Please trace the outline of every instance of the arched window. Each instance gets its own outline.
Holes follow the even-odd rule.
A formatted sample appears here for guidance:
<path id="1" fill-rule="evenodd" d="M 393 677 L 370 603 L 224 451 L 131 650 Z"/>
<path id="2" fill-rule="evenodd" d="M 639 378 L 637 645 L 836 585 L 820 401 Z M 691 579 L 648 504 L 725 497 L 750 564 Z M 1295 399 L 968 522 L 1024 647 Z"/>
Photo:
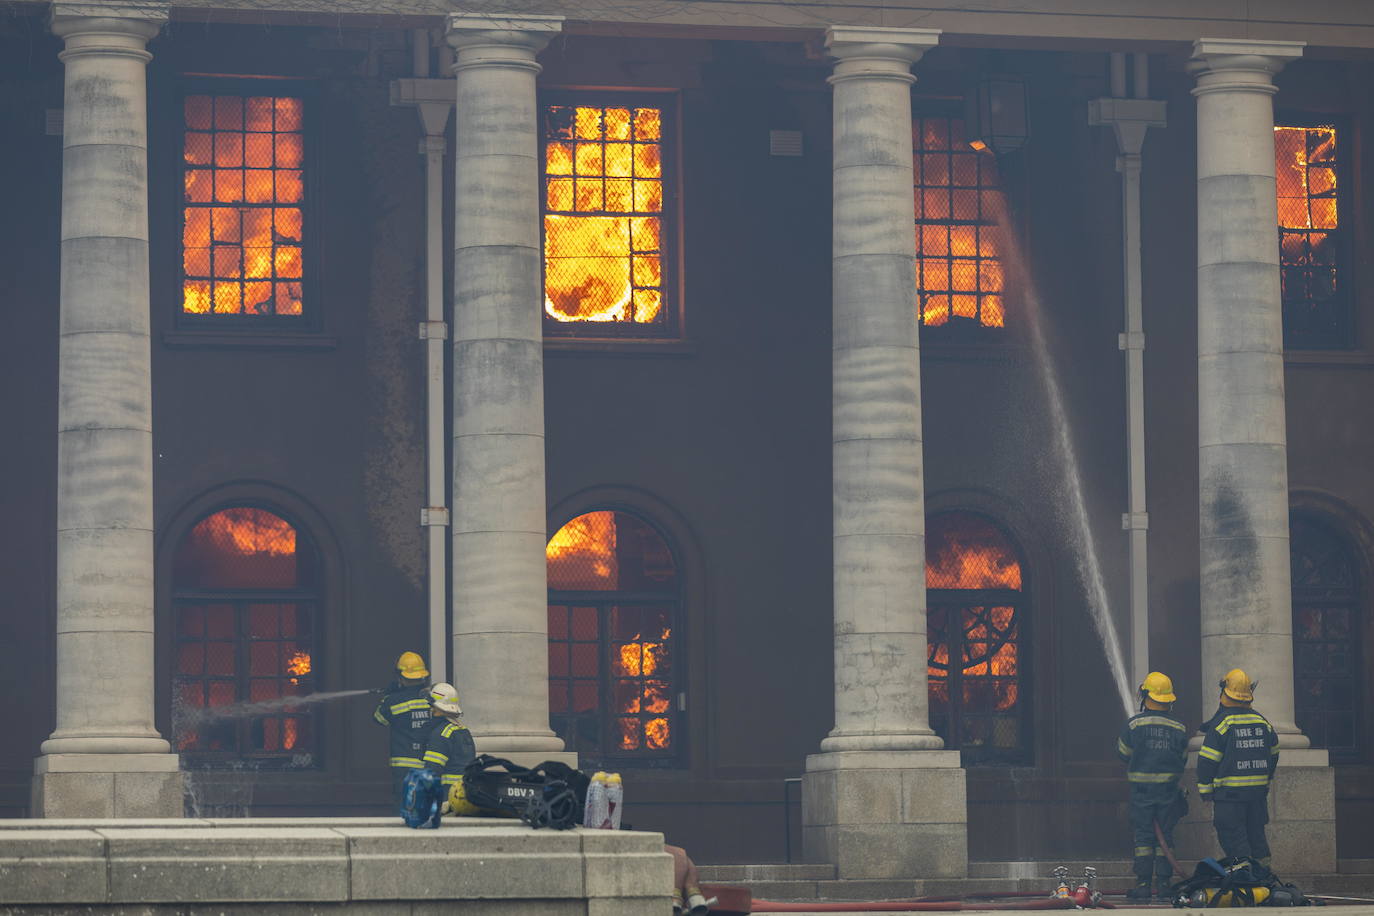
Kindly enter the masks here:
<path id="1" fill-rule="evenodd" d="M 678 705 L 681 588 L 677 560 L 663 535 L 652 525 L 628 511 L 604 509 L 581 514 L 564 525 L 547 544 L 549 600 L 549 679 L 551 726 L 584 761 L 595 766 L 607 762 L 671 765 L 683 750 Z"/>
<path id="2" fill-rule="evenodd" d="M 1315 746 L 1327 748 L 1333 756 L 1348 758 L 1355 757 L 1361 745 L 1360 710 L 1361 661 L 1360 588 L 1353 547 L 1341 533 L 1313 518 L 1295 514 L 1290 521 L 1290 544 L 1293 616 L 1295 713 L 1298 725 Z"/>
<path id="3" fill-rule="evenodd" d="M 1028 764 L 1031 752 L 1027 723 L 1025 616 L 1022 563 L 1019 552 L 1005 533 L 985 517 L 970 512 L 956 511 L 933 515 L 927 522 L 928 671 L 931 725 L 950 747 L 962 750 L 965 764 Z"/>
<path id="4" fill-rule="evenodd" d="M 319 573 L 317 554 L 307 535 L 281 516 L 262 508 L 241 506 L 217 510 L 196 523 L 178 545 L 174 560 L 174 665 L 173 718 L 175 747 L 189 759 L 203 765 L 228 764 L 250 759 L 264 766 L 305 767 L 316 764 L 317 739 L 314 714 L 307 707 L 293 706 L 290 698 L 309 694 L 317 677 Z"/>

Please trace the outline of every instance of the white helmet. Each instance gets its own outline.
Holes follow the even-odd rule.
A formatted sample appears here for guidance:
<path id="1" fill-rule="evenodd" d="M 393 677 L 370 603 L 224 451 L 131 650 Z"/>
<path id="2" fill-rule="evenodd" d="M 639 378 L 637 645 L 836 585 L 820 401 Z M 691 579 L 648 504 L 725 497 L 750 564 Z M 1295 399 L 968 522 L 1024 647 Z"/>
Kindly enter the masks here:
<path id="1" fill-rule="evenodd" d="M 462 711 L 457 690 L 449 683 L 440 683 L 432 686 L 429 697 L 430 702 L 434 709 L 442 713 L 453 715 L 462 715 Z"/>

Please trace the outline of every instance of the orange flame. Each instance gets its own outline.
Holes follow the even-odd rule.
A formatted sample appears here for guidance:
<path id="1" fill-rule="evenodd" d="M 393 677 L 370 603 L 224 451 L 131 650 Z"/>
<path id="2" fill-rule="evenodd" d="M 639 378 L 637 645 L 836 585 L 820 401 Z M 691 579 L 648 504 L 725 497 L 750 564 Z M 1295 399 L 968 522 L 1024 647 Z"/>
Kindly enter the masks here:
<path id="1" fill-rule="evenodd" d="M 549 588 L 584 589 L 615 589 L 618 583 L 618 564 L 616 554 L 616 530 L 613 511 L 606 510 L 586 513 L 569 521 L 550 539 L 546 547 Z"/>
<path id="2" fill-rule="evenodd" d="M 287 521 L 268 511 L 249 507 L 240 507 L 221 510 L 198 524 L 197 529 L 203 528 L 220 549 L 231 550 L 244 555 L 263 554 L 278 556 L 294 555 L 296 551 L 296 530 Z"/>
<path id="3" fill-rule="evenodd" d="M 998 531 L 987 523 L 964 516 L 946 516 L 939 525 L 934 527 L 927 540 L 926 578 L 929 589 L 979 589 L 1002 588 L 1018 590 L 1022 588 L 1022 571 L 1019 559 Z"/>
<path id="4" fill-rule="evenodd" d="M 312 670 L 310 654 L 303 650 L 297 649 L 288 661 L 286 667 L 287 673 L 294 676 L 289 678 L 289 682 L 293 685 L 299 685 L 299 677 L 309 674 Z"/>
<path id="5" fill-rule="evenodd" d="M 1278 195 L 1277 202 L 1279 227 L 1293 229 L 1333 229 L 1337 227 L 1338 212 L 1336 196 L 1337 176 L 1335 166 L 1337 131 L 1332 126 L 1275 126 L 1275 152 Z"/>
<path id="6" fill-rule="evenodd" d="M 560 322 L 614 322 L 653 323 L 662 311 L 662 286 L 660 216 L 663 209 L 663 178 L 661 156 L 661 110 L 649 109 L 550 106 L 546 113 L 551 120 L 561 120 L 545 142 L 544 187 L 545 314 Z"/>
<path id="7" fill-rule="evenodd" d="M 651 677 L 666 667 L 669 649 L 668 642 L 672 635 L 671 627 L 664 627 L 658 637 L 646 640 L 636 636 L 634 640 L 621 645 L 619 652 L 619 665 L 615 674 L 622 678 Z M 670 724 L 667 718 L 641 719 L 637 717 L 621 717 L 619 721 L 620 736 L 619 747 L 628 751 L 642 746 L 652 750 L 662 750 L 670 747 Z M 657 715 L 668 712 L 671 703 L 667 684 L 660 681 L 645 681 L 634 684 L 635 692 L 622 704 L 621 713 L 637 714 L 643 712 Z"/>
<path id="8" fill-rule="evenodd" d="M 294 749 L 298 741 L 298 724 L 296 718 L 286 718 L 283 722 L 283 734 L 282 743 L 283 749 L 288 750 Z"/>

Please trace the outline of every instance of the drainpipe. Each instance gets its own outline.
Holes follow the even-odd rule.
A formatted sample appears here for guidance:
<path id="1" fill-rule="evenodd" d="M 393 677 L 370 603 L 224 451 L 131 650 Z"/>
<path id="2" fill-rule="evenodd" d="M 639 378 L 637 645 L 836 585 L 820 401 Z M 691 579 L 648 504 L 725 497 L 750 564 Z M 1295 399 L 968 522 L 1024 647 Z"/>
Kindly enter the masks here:
<path id="1" fill-rule="evenodd" d="M 425 320 L 419 324 L 419 338 L 425 341 L 426 409 L 426 499 L 419 518 L 427 534 L 427 605 L 429 665 L 434 681 L 451 681 L 447 619 L 447 552 L 449 512 L 446 502 L 445 354 L 448 326 L 444 319 L 443 280 L 443 162 L 446 149 L 445 130 L 455 95 L 452 80 L 430 79 L 429 54 L 432 39 L 428 30 L 416 29 L 413 38 L 415 78 L 394 81 L 391 86 L 392 104 L 416 107 L 424 134 L 418 150 L 425 159 Z"/>
<path id="2" fill-rule="evenodd" d="M 1132 54 L 1133 98 L 1126 98 L 1127 54 L 1116 52 L 1110 56 L 1111 97 L 1089 101 L 1089 124 L 1113 127 L 1118 146 L 1117 169 L 1122 177 L 1123 286 L 1125 329 L 1119 336 L 1119 347 L 1125 354 L 1127 402 L 1128 471 L 1128 511 L 1122 515 L 1122 526 L 1128 533 L 1129 565 L 1130 667 L 1134 683 L 1140 683 L 1150 670 L 1147 543 L 1148 517 L 1146 506 L 1143 350 L 1144 346 L 1142 289 L 1140 188 L 1143 144 L 1149 126 L 1166 126 L 1166 102 L 1148 99 L 1148 55 Z"/>

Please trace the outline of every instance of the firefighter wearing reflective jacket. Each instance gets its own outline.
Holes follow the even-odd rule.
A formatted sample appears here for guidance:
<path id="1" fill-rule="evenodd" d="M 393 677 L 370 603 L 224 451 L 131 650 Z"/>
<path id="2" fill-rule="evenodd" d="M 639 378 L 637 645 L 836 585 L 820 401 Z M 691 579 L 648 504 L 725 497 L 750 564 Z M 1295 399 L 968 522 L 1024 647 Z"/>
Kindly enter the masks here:
<path id="1" fill-rule="evenodd" d="M 444 786 L 451 786 L 461 781 L 465 767 L 476 757 L 475 744 L 471 733 L 460 721 L 462 712 L 457 691 L 452 685 L 442 683 L 434 686 L 429 696 L 435 714 L 438 720 L 431 732 L 423 758 L 425 767 L 440 772 Z"/>
<path id="2" fill-rule="evenodd" d="M 422 757 L 433 723 L 429 695 L 429 673 L 421 656 L 413 652 L 405 652 L 397 660 L 397 678 L 374 712 L 375 721 L 390 728 L 390 766 L 394 799 L 399 805 L 406 773 L 423 767 Z"/>
<path id="3" fill-rule="evenodd" d="M 1117 754 L 1126 763 L 1130 792 L 1130 816 L 1134 841 L 1134 869 L 1136 884 L 1126 895 L 1133 899 L 1148 899 L 1152 892 L 1152 876 L 1157 882 L 1155 894 L 1167 896 L 1172 870 L 1164 851 L 1158 847 L 1155 826 L 1157 821 L 1166 844 L 1172 845 L 1172 830 L 1186 811 L 1186 798 L 1177 784 L 1186 764 L 1187 728 L 1170 710 L 1176 699 L 1170 678 L 1161 673 L 1152 671 L 1140 686 L 1141 712 L 1127 720 L 1118 739 Z"/>
<path id="4" fill-rule="evenodd" d="M 1213 819 L 1219 843 L 1227 857 L 1249 856 L 1267 867 L 1271 856 L 1264 829 L 1268 821 L 1267 796 L 1278 760 L 1277 735 L 1268 721 L 1251 707 L 1255 685 L 1242 669 L 1232 669 L 1221 681 L 1220 706 L 1213 718 L 1202 726 L 1204 740 L 1199 752 L 1197 775 L 1199 793 L 1206 800 L 1213 802 Z"/>

